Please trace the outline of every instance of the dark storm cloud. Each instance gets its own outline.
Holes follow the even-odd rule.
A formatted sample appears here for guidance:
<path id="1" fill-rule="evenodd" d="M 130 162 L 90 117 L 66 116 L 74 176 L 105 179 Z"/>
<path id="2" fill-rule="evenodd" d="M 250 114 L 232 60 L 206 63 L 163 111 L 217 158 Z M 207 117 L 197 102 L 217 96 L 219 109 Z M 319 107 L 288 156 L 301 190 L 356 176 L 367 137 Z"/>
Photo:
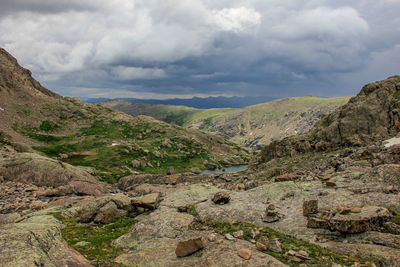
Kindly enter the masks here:
<path id="1" fill-rule="evenodd" d="M 35 76 L 47 86 L 63 95 L 156 97 L 202 95 L 267 95 L 276 97 L 309 94 L 321 96 L 347 95 L 356 93 L 364 83 L 385 78 L 398 72 L 400 68 L 400 20 L 398 16 L 400 9 L 400 0 L 373 1 L 369 0 L 350 1 L 338 0 L 302 1 L 286 0 L 215 1 L 209 0 L 92 0 L 88 1 L 66 0 L 59 1 L 41 0 L 2 0 L 0 15 L 0 46 L 4 47 L 17 57 L 24 66 L 32 69 Z"/>

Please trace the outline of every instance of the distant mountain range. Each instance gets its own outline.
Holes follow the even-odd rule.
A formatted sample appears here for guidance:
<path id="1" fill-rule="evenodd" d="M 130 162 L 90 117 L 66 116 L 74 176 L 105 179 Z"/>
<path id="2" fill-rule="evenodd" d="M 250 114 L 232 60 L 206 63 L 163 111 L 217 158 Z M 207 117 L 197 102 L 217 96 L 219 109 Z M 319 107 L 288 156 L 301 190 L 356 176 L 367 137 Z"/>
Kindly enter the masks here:
<path id="1" fill-rule="evenodd" d="M 161 100 L 159 99 L 148 99 L 126 98 L 116 98 L 111 100 L 120 100 L 127 101 L 133 103 L 161 104 L 168 105 L 176 105 L 183 106 L 192 107 L 200 109 L 221 108 L 243 108 L 248 106 L 271 101 L 278 98 L 267 97 L 263 96 L 241 97 L 236 96 L 230 97 L 224 97 L 220 96 L 218 97 L 209 97 L 205 98 L 195 97 L 188 99 L 178 98 Z M 88 103 L 95 103 L 107 101 L 112 99 L 106 98 L 82 98 L 82 100 Z"/>

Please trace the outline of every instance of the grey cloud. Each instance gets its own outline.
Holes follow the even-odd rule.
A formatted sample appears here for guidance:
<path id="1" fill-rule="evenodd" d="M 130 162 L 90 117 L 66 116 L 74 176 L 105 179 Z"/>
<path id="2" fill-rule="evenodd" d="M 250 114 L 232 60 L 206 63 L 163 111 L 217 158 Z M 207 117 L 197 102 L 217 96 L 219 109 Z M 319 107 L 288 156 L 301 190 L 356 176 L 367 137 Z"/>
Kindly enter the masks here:
<path id="1" fill-rule="evenodd" d="M 174 0 L 129 0 L 73 1 L 5 0 L 0 13 L 0 46 L 5 47 L 49 87 L 69 95 L 68 87 L 83 96 L 95 93 L 95 88 L 104 95 L 106 89 L 115 91 L 109 95 L 130 91 L 145 94 L 234 94 L 241 95 L 245 94 L 279 96 L 310 94 L 325 96 L 351 94 L 372 77 L 382 79 L 389 73 L 393 73 L 398 65 L 394 63 L 382 67 L 381 57 L 393 62 L 400 43 L 400 21 L 398 17 L 400 2 L 393 0 L 374 1 L 370 0 L 357 1 L 331 0 L 286 1 L 278 0 L 225 1 L 197 0 L 188 1 Z"/>

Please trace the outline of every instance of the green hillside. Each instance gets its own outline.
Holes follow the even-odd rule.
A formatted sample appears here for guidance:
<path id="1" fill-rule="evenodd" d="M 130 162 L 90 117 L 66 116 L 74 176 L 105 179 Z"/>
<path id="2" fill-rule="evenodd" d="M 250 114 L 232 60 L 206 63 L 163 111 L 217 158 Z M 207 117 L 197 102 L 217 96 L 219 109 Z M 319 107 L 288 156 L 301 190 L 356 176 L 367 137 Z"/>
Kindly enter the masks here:
<path id="1" fill-rule="evenodd" d="M 218 134 L 234 142 L 257 149 L 261 146 L 267 144 L 273 139 L 278 139 L 289 135 L 306 133 L 322 115 L 331 112 L 348 101 L 350 97 L 321 98 L 309 96 L 286 98 L 255 105 L 240 109 L 233 108 L 209 109 L 198 109 L 181 106 L 157 105 L 112 100 L 100 104 L 135 116 L 140 115 L 147 115 L 163 121 L 186 127 L 204 130 Z"/>

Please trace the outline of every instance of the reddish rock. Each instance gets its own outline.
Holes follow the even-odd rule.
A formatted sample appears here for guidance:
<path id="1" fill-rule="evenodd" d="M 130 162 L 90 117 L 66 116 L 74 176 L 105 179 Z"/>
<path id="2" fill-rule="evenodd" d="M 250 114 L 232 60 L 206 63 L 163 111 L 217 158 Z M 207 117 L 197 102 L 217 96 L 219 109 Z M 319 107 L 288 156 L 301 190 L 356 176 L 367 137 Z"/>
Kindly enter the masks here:
<path id="1" fill-rule="evenodd" d="M 202 238 L 193 238 L 195 239 L 191 239 L 184 241 L 180 241 L 177 246 L 175 252 L 175 253 L 177 257 L 182 257 L 190 255 L 204 248 L 204 245 L 201 239 Z"/>
<path id="2" fill-rule="evenodd" d="M 275 182 L 291 181 L 297 179 L 297 175 L 293 174 L 286 173 L 288 174 L 285 174 L 274 177 Z"/>
<path id="3" fill-rule="evenodd" d="M 325 186 L 332 187 L 336 186 L 336 182 L 334 181 L 327 181 L 326 184 L 327 185 Z"/>
<path id="4" fill-rule="evenodd" d="M 268 248 L 269 247 L 264 244 L 259 242 L 256 242 L 256 248 L 261 251 L 266 251 Z"/>
<path id="5" fill-rule="evenodd" d="M 373 206 L 368 206 L 361 209 L 360 213 L 338 214 L 332 217 L 329 221 L 329 229 L 336 230 L 342 233 L 346 233 L 350 234 L 359 233 L 367 231 L 376 230 L 380 228 L 383 224 L 391 218 L 391 213 L 386 208 Z"/>
<path id="6" fill-rule="evenodd" d="M 238 255 L 242 258 L 246 260 L 249 260 L 251 258 L 252 254 L 252 252 L 250 250 L 242 248 L 242 250 L 241 248 L 238 252 Z"/>

